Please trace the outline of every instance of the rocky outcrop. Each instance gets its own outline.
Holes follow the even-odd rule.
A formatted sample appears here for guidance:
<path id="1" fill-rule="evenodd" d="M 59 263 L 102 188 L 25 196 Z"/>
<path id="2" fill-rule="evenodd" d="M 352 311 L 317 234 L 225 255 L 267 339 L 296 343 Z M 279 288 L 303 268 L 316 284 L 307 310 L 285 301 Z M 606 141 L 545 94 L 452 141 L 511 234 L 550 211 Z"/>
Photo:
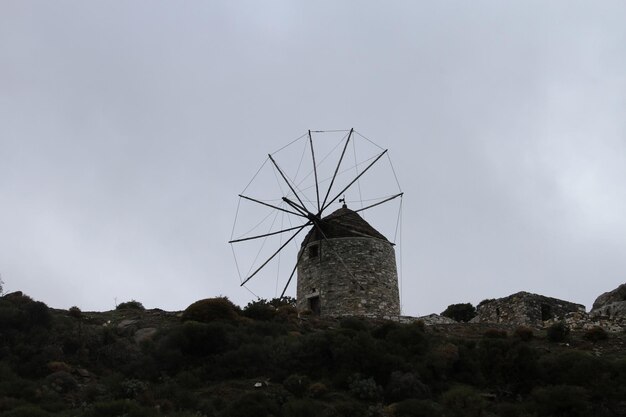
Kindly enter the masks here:
<path id="1" fill-rule="evenodd" d="M 594 302 L 590 315 L 595 317 L 626 318 L 626 284 L 622 284 L 617 288 L 611 291 L 601 294 Z"/>

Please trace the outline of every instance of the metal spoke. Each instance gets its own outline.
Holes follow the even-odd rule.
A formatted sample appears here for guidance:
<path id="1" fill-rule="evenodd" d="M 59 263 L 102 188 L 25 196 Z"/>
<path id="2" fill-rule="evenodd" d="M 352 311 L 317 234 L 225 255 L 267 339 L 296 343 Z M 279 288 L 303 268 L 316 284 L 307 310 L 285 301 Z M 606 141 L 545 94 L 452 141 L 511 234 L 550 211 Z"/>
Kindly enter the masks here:
<path id="1" fill-rule="evenodd" d="M 348 144 L 350 141 L 354 129 L 352 127 L 349 134 L 344 147 L 336 168 L 334 173 L 330 184 L 325 197 L 322 204 L 322 208 L 318 211 L 318 216 L 320 216 L 324 209 L 329 195 L 340 167 L 342 161 L 344 157 Z"/>
<path id="2" fill-rule="evenodd" d="M 381 201 L 362 208 L 354 211 L 356 213 L 360 212 L 379 205 L 392 200 L 403 195 L 403 193 L 400 193 Z"/>
<path id="3" fill-rule="evenodd" d="M 319 213 L 321 207 L 320 204 L 319 187 L 318 182 L 317 169 L 314 151 L 312 138 L 310 129 L 308 132 L 311 151 L 313 165 L 315 182 L 316 191 L 317 203 L 317 209 Z"/>
<path id="4" fill-rule="evenodd" d="M 385 150 L 360 173 L 357 177 L 353 180 L 340 192 L 324 206 L 322 207 L 322 211 L 324 210 L 333 202 L 339 197 L 349 188 L 379 160 L 387 151 L 388 150 Z"/>
<path id="5" fill-rule="evenodd" d="M 295 230 L 302 226 L 295 226 L 297 227 L 293 227 L 273 232 L 255 236 L 237 239 L 229 241 L 228 243 L 234 243 L 252 240 L 265 237 L 283 233 L 294 230 Z"/>
<path id="6" fill-rule="evenodd" d="M 306 227 L 312 224 L 310 221 L 305 224 L 299 227 L 299 230 L 293 235 L 273 254 L 258 268 L 247 278 L 241 283 L 241 287 L 248 282 L 252 278 L 264 267 L 290 242 Z"/>
<path id="7" fill-rule="evenodd" d="M 300 198 L 291 184 L 291 183 L 287 178 L 276 162 L 271 155 L 270 153 L 269 155 L 268 155 L 271 161 L 277 169 L 282 177 L 289 187 L 298 200 L 302 206 L 302 207 L 306 207 L 306 206 Z"/>
<path id="8" fill-rule="evenodd" d="M 287 210 L 280 207 L 275 206 L 256 199 L 243 195 L 240 194 L 239 197 L 255 202 L 259 204 L 267 206 L 275 209 L 281 211 L 285 212 L 302 217 L 308 217 L 304 215 L 299 213 Z"/>

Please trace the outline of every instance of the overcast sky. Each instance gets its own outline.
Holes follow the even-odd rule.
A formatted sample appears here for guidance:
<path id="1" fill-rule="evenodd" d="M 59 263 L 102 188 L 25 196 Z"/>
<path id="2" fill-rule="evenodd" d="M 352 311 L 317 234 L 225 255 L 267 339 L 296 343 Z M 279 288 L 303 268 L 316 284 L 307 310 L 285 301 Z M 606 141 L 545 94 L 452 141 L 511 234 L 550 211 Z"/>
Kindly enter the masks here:
<path id="1" fill-rule="evenodd" d="M 161 1 L 0 1 L 0 271 L 7 291 L 21 290 L 53 307 L 109 310 L 118 302 L 136 299 L 149 308 L 179 310 L 198 299 L 224 294 L 244 306 L 253 296 L 240 286 L 229 244 L 238 195 L 267 155 L 309 130 L 354 128 L 389 151 L 404 193 L 401 261 L 403 314 L 419 315 L 442 311 L 449 304 L 504 296 L 523 290 L 585 304 L 589 308 L 596 296 L 626 282 L 626 3 L 620 1 L 459 1 L 433 2 Z M 273 296 L 275 283 L 269 281 L 266 296 Z"/>

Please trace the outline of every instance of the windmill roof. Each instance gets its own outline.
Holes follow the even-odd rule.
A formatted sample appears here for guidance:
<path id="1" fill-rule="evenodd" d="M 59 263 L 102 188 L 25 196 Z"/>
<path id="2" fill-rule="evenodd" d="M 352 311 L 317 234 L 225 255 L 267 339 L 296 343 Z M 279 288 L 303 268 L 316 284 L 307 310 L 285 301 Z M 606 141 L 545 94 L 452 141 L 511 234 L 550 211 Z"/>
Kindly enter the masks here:
<path id="1" fill-rule="evenodd" d="M 342 207 L 322 219 L 320 224 L 323 234 L 316 227 L 312 227 L 306 236 L 303 241 L 303 246 L 311 242 L 322 240 L 324 236 L 328 239 L 336 238 L 355 237 L 371 237 L 383 240 L 388 241 L 382 234 L 375 229 L 356 212 L 345 207 Z"/>

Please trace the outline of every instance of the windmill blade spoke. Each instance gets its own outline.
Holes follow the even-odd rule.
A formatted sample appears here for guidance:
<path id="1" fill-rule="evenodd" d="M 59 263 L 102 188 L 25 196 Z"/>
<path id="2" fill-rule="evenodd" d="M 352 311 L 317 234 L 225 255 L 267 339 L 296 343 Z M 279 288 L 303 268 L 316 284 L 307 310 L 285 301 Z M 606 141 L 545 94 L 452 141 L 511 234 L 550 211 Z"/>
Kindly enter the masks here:
<path id="1" fill-rule="evenodd" d="M 305 209 L 307 208 L 302 207 L 296 203 L 284 196 L 282 200 L 295 209 L 299 211 L 304 215 L 308 217 L 309 212 Z"/>
<path id="2" fill-rule="evenodd" d="M 229 241 L 228 243 L 235 243 L 240 242 L 257 239 L 274 235 L 284 233 L 290 231 L 295 230 L 301 227 L 302 226 L 295 226 L 297 227 L 292 227 L 285 229 L 277 231 L 250 237 L 242 238 Z"/>
<path id="3" fill-rule="evenodd" d="M 238 196 L 247 200 L 255 202 L 259 204 L 273 208 L 277 210 L 289 213 L 295 215 L 303 217 L 307 217 L 304 215 L 299 213 L 284 209 L 280 207 L 272 205 L 256 199 L 255 199 L 241 194 Z"/>
<path id="4" fill-rule="evenodd" d="M 349 134 L 343 149 L 341 155 L 334 173 L 330 184 L 325 197 L 322 204 L 322 208 L 318 212 L 318 216 L 320 216 L 322 212 L 325 208 L 327 200 L 335 180 L 336 176 L 338 172 L 342 161 L 346 152 L 347 147 L 350 141 L 354 129 L 352 127 Z"/>
<path id="5" fill-rule="evenodd" d="M 340 192 L 332 199 L 325 205 L 322 207 L 322 211 L 326 209 L 330 204 L 338 198 L 348 189 L 363 175 L 388 151 L 386 150 L 380 154 L 358 175 Z"/>
<path id="6" fill-rule="evenodd" d="M 302 206 L 302 207 L 306 207 L 306 206 L 303 202 L 300 197 L 296 192 L 291 183 L 276 162 L 270 153 L 269 155 L 268 155 L 271 161 L 287 184 Z"/>
<path id="7" fill-rule="evenodd" d="M 366 210 L 379 205 L 383 204 L 396 198 L 399 197 L 403 196 L 403 192 L 402 192 L 395 195 L 385 199 L 381 201 L 362 208 L 354 211 L 356 213 Z"/>
<path id="8" fill-rule="evenodd" d="M 317 204 L 317 209 L 319 212 L 321 207 L 320 204 L 319 187 L 318 183 L 317 168 L 314 151 L 312 138 L 310 129 L 308 132 L 311 151 L 312 160 L 314 173 L 315 186 L 316 190 Z"/>
<path id="9" fill-rule="evenodd" d="M 305 224 L 301 226 L 299 226 L 299 230 L 280 246 L 278 250 L 273 253 L 263 264 L 259 267 L 247 278 L 241 283 L 241 287 L 248 282 L 252 278 L 272 260 L 275 256 L 295 238 L 304 228 L 312 224 L 312 222 L 310 221 Z"/>
<path id="10" fill-rule="evenodd" d="M 280 298 L 282 299 L 289 286 L 292 279 L 296 271 L 302 257 L 304 253 L 304 249 L 309 242 L 309 234 L 305 239 L 302 244 L 302 249 L 298 255 L 297 260 L 294 267 L 284 288 L 281 294 Z"/>

